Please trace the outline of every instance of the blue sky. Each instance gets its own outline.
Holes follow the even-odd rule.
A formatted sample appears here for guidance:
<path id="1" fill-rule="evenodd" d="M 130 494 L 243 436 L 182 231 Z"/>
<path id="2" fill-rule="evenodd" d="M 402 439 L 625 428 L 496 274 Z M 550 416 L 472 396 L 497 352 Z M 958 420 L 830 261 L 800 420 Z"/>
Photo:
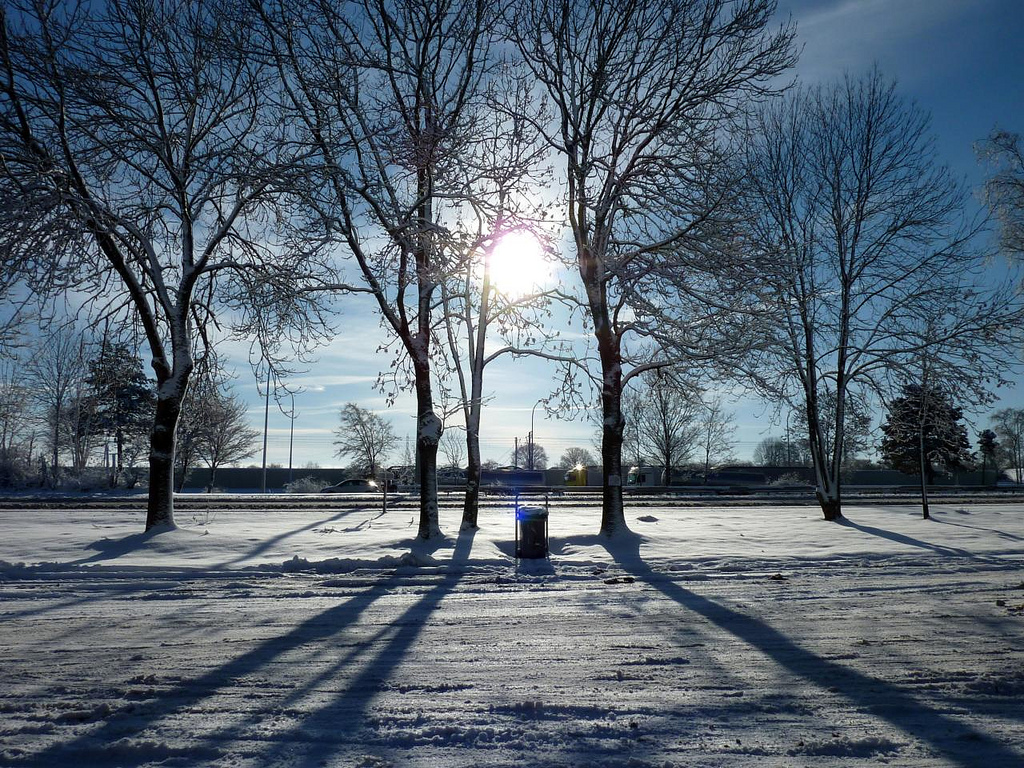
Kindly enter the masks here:
<path id="1" fill-rule="evenodd" d="M 796 20 L 801 57 L 794 73 L 802 83 L 830 82 L 848 72 L 857 76 L 876 64 L 884 75 L 896 79 L 901 93 L 930 113 L 940 157 L 977 189 L 986 173 L 976 160 L 973 145 L 997 127 L 1024 132 L 1024 0 L 780 0 L 779 17 Z M 294 465 L 300 467 L 311 461 L 327 467 L 346 463 L 333 457 L 332 441 L 340 407 L 349 400 L 380 411 L 392 420 L 398 435 L 414 435 L 413 397 L 403 396 L 388 410 L 384 396 L 372 388 L 378 371 L 388 366 L 389 358 L 375 353 L 381 332 L 370 303 L 364 298 L 344 301 L 340 335 L 319 353 L 319 360 L 291 383 L 304 389 L 296 398 Z M 516 435 L 524 439 L 530 428 L 531 408 L 551 390 L 553 368 L 541 362 L 504 360 L 488 369 L 487 380 L 491 400 L 483 415 L 482 456 L 507 463 Z M 732 405 L 736 415 L 736 458 L 747 459 L 763 436 L 784 434 L 784 425 L 772 424 L 772 408 L 743 398 Z M 594 428 L 584 421 L 571 422 L 547 417 L 542 407 L 535 408 L 535 438 L 555 461 L 565 448 L 575 445 L 592 448 Z M 251 423 L 263 431 L 263 406 L 247 363 L 246 349 L 238 347 L 231 356 L 238 372 L 237 389 L 249 403 Z M 268 461 L 287 465 L 289 420 L 271 404 Z M 1024 387 L 1003 391 L 1003 406 L 1024 407 Z"/>

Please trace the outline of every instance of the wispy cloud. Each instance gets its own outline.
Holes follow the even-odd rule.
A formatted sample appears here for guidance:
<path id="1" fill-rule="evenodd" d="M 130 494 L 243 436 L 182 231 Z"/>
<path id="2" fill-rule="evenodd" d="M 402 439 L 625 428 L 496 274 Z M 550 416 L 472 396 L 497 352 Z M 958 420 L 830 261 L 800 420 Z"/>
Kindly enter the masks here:
<path id="1" fill-rule="evenodd" d="M 798 70 L 804 82 L 832 79 L 846 71 L 857 74 L 873 62 L 881 63 L 884 70 L 899 70 L 904 78 L 934 75 L 936 66 L 952 64 L 948 61 L 942 62 L 943 53 L 940 47 L 925 42 L 960 22 L 962 18 L 978 11 L 981 6 L 989 5 L 996 0 L 899 0 L 828 0 L 824 2 L 793 2 L 782 10 L 791 13 L 798 26 L 798 42 L 803 48 Z"/>

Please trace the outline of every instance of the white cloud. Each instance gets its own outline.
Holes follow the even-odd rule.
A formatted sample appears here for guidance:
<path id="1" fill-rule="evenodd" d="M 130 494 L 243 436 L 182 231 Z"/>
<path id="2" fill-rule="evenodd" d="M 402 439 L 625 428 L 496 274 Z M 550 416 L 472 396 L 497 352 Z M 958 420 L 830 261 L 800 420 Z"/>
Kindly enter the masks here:
<path id="1" fill-rule="evenodd" d="M 936 68 L 955 65 L 939 46 L 930 43 L 943 28 L 959 22 L 961 18 L 977 12 L 980 6 L 989 4 L 995 0 L 970 1 L 963 0 L 841 0 L 837 2 L 805 4 L 794 3 L 782 9 L 783 14 L 789 12 L 797 23 L 798 43 L 803 49 L 797 70 L 804 81 L 830 80 L 846 72 L 858 74 L 875 62 L 880 64 L 886 73 L 899 74 L 901 81 L 935 75 Z"/>

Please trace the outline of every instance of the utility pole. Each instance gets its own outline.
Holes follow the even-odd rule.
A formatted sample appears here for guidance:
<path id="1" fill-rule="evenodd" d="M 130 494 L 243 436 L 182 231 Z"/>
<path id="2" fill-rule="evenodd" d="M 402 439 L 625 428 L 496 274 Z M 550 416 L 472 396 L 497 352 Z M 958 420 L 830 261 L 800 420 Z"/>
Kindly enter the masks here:
<path id="1" fill-rule="evenodd" d="M 787 411 L 786 428 L 786 458 L 787 466 L 792 466 L 793 464 L 791 449 L 790 430 L 790 418 L 792 414 L 792 409 Z"/>
<path id="2" fill-rule="evenodd" d="M 289 394 L 291 399 L 290 416 L 289 456 L 288 471 L 288 482 L 291 483 L 293 479 L 293 449 L 294 427 L 295 416 L 294 399 L 294 391 Z"/>
<path id="3" fill-rule="evenodd" d="M 515 437 L 514 440 L 513 465 L 514 468 L 518 468 L 518 437 Z"/>
<path id="4" fill-rule="evenodd" d="M 263 441 L 262 466 L 262 475 L 261 492 L 266 495 L 267 489 L 267 436 L 269 417 L 269 405 L 270 393 L 271 371 L 269 364 L 268 365 L 267 385 L 265 399 L 265 417 Z"/>

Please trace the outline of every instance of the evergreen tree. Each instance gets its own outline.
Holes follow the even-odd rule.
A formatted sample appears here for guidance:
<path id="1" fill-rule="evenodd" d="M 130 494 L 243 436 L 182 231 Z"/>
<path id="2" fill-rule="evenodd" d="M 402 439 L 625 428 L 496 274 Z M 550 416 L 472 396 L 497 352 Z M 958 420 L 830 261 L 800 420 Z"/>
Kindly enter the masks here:
<path id="1" fill-rule="evenodd" d="M 901 395 L 890 403 L 886 422 L 882 425 L 883 437 L 880 448 L 882 458 L 890 466 L 909 475 L 923 472 L 928 483 L 934 483 L 937 466 L 949 471 L 962 468 L 973 460 L 966 425 L 962 422 L 963 410 L 955 406 L 941 389 L 933 387 L 926 389 L 916 383 L 904 387 Z"/>
<path id="2" fill-rule="evenodd" d="M 986 473 L 989 465 L 996 469 L 995 455 L 999 446 L 996 433 L 990 429 L 986 429 L 979 433 L 978 446 L 983 459 L 982 476 L 982 484 L 986 484 Z"/>
<path id="3" fill-rule="evenodd" d="M 111 485 L 117 484 L 125 467 L 126 448 L 130 448 L 129 443 L 143 439 L 148 435 L 154 419 L 155 399 L 152 383 L 145 374 L 142 362 L 127 344 L 119 342 L 102 346 L 97 357 L 88 363 L 89 373 L 87 382 L 95 404 L 94 423 L 101 432 L 114 439 L 116 447 Z M 127 453 L 133 458 L 138 452 L 133 450 Z M 130 461 L 129 470 L 134 466 L 134 461 Z"/>

